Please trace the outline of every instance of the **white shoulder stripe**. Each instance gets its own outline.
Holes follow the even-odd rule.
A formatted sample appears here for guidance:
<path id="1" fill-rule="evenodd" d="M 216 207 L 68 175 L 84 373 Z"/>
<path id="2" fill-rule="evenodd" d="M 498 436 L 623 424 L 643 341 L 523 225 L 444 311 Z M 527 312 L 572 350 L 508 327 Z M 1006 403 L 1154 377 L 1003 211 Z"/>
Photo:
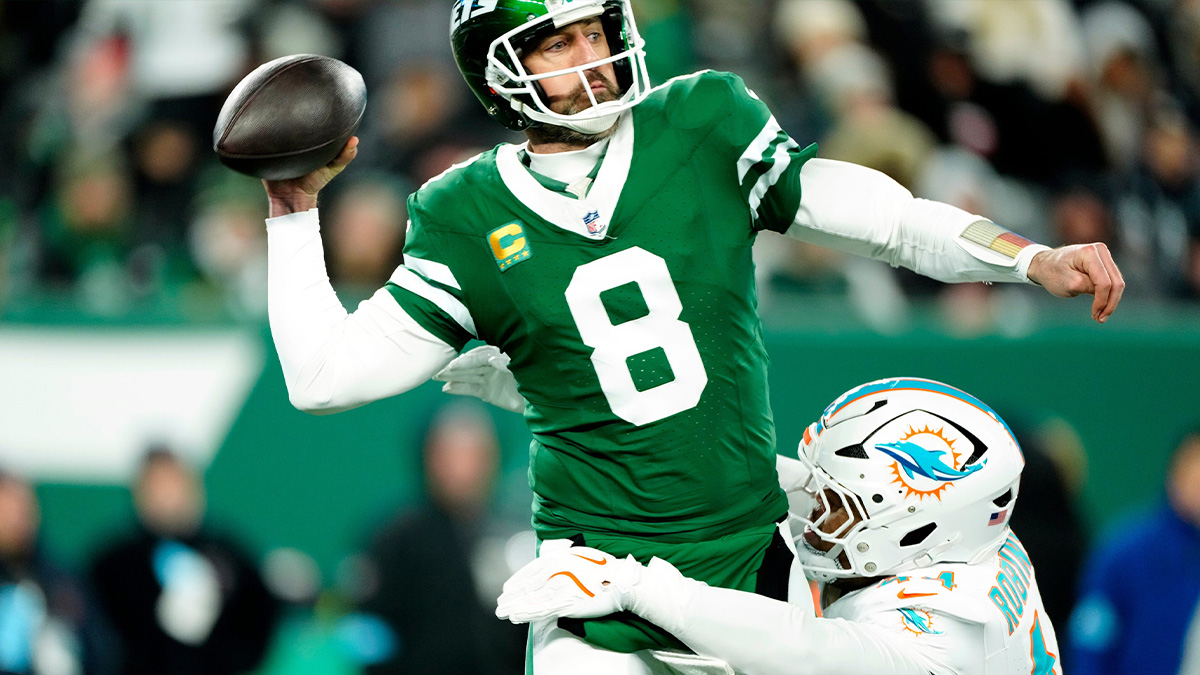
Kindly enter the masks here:
<path id="1" fill-rule="evenodd" d="M 738 175 L 739 183 L 743 181 L 751 168 L 756 164 L 764 160 L 764 155 L 770 145 L 783 130 L 772 115 L 763 128 L 746 149 L 738 160 Z"/>
<path id="2" fill-rule="evenodd" d="M 461 290 L 460 285 L 448 266 L 438 262 L 420 259 L 408 254 L 404 254 L 404 266 L 431 280 L 456 289 Z"/>
<path id="3" fill-rule="evenodd" d="M 749 198 L 749 205 L 752 212 L 757 216 L 758 208 L 766 192 L 777 183 L 779 179 L 791 163 L 790 150 L 800 147 L 789 137 L 785 142 L 778 144 L 772 158 L 774 163 L 771 169 L 759 178 Z"/>
<path id="4" fill-rule="evenodd" d="M 472 164 L 481 158 L 488 151 L 484 151 L 459 163 L 454 164 L 439 174 L 429 179 L 422 185 L 420 189 L 424 189 L 433 183 L 443 178 L 454 171 L 464 168 Z"/>
<path id="5" fill-rule="evenodd" d="M 412 270 L 404 266 L 399 266 L 390 279 L 392 283 L 430 301 L 444 311 L 465 330 L 473 336 L 478 337 L 474 321 L 466 307 L 463 303 L 449 293 L 433 286 Z"/>
<path id="6" fill-rule="evenodd" d="M 674 77 L 651 89 L 650 93 L 666 88 L 675 83 L 681 81 L 698 77 L 706 73 L 712 72 L 711 69 L 705 69 L 703 70 Z"/>

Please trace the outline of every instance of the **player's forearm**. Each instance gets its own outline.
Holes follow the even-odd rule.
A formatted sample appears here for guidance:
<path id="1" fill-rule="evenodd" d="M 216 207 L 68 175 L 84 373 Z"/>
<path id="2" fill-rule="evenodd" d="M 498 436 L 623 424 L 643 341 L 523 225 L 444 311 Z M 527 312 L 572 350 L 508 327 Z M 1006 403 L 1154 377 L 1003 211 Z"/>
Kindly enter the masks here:
<path id="1" fill-rule="evenodd" d="M 453 358 L 454 350 L 416 324 L 383 289 L 362 304 L 352 315 L 346 312 L 330 284 L 326 272 L 316 210 L 268 220 L 268 308 L 272 332 L 293 406 L 308 412 L 330 413 L 348 409 L 412 389 L 425 381 Z"/>
<path id="2" fill-rule="evenodd" d="M 1007 232 L 983 218 L 946 204 L 915 198 L 906 189 L 884 174 L 861 166 L 832 160 L 814 159 L 805 164 L 802 173 L 803 198 L 795 222 L 787 234 L 800 240 L 902 266 L 938 280 L 950 282 L 990 281 L 999 282 L 1026 282 L 1029 262 L 1036 253 L 1048 248 L 1008 235 L 995 246 L 989 248 L 995 237 Z"/>
<path id="3" fill-rule="evenodd" d="M 631 594 L 631 610 L 674 635 L 699 654 L 724 660 L 738 672 L 750 675 L 830 675 L 868 673 L 883 675 L 925 675 L 943 670 L 869 627 L 838 620 L 820 619 L 804 608 L 751 593 L 713 587 L 683 576 L 674 568 L 657 561 L 646 568 Z"/>

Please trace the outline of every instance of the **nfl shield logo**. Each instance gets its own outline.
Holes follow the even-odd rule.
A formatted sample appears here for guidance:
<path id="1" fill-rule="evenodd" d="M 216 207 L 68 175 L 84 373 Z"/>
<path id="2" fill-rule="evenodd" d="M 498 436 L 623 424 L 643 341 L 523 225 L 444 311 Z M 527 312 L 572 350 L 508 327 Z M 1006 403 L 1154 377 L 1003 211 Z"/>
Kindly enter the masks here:
<path id="1" fill-rule="evenodd" d="M 597 210 L 593 210 L 583 216 L 583 221 L 587 229 L 590 234 L 595 234 L 599 232 L 604 228 L 604 224 L 600 220 L 600 215 Z"/>

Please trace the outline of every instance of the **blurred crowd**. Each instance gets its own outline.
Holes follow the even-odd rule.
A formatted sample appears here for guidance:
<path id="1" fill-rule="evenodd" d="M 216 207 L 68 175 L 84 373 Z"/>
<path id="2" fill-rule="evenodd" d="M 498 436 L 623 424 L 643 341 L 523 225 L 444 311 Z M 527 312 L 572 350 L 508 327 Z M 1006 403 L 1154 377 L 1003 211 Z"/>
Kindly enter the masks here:
<path id="1" fill-rule="evenodd" d="M 477 401 L 457 401 L 433 409 L 415 443 L 399 443 L 399 453 L 422 485 L 417 498 L 390 500 L 378 516 L 352 526 L 360 540 L 339 564 L 333 583 L 326 585 L 312 556 L 294 548 L 277 548 L 265 554 L 248 545 L 241 534 L 209 516 L 204 474 L 165 445 L 153 445 L 146 450 L 129 483 L 130 518 L 115 523 L 79 561 L 63 562 L 43 539 L 43 521 L 35 484 L 0 467 L 0 674 L 9 675 L 280 675 L 338 674 L 507 675 L 524 671 L 525 628 L 495 619 L 493 605 L 506 578 L 533 557 L 535 540 L 526 515 L 515 520 L 496 502 L 501 446 L 491 414 Z"/>
<path id="2" fill-rule="evenodd" d="M 521 140 L 488 119 L 460 80 L 447 43 L 450 0 L 176 0 L 0 1 L 0 311 L 50 297 L 99 315 L 119 315 L 144 305 L 172 307 L 183 318 L 262 317 L 265 313 L 264 197 L 259 183 L 219 166 L 210 148 L 212 127 L 226 94 L 252 67 L 282 55 L 307 52 L 338 56 L 363 72 L 370 96 L 358 161 L 327 193 L 323 214 L 330 277 L 350 296 L 364 295 L 384 281 L 401 258 L 407 193 L 454 162 L 501 142 Z M 1185 0 L 633 0 L 656 81 L 704 67 L 737 72 L 771 105 L 783 127 L 802 143 L 820 142 L 822 156 L 865 164 L 891 175 L 917 195 L 956 204 L 1047 244 L 1106 241 L 1126 275 L 1129 297 L 1166 301 L 1200 299 L 1200 188 L 1196 132 L 1200 119 L 1200 1 Z M 782 291 L 830 290 L 845 293 L 864 317 L 880 327 L 903 319 L 908 297 L 942 297 L 967 328 L 988 325 L 990 288 L 942 285 L 791 242 L 770 240 L 758 257 L 765 312 Z"/>

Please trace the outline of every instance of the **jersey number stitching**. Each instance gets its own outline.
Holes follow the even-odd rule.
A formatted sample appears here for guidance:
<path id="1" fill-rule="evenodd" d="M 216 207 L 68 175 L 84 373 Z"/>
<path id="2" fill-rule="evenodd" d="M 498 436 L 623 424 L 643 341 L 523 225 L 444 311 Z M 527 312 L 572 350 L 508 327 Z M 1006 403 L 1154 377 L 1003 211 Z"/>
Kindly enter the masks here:
<path id="1" fill-rule="evenodd" d="M 604 394 L 614 414 L 638 427 L 696 407 L 709 380 L 689 325 L 679 320 L 682 304 L 664 259 L 639 247 L 633 247 L 578 266 L 564 294 L 584 344 L 593 349 L 591 360 Z M 674 377 L 671 381 L 638 392 L 627 359 L 657 348 L 663 349 Z M 646 315 L 614 325 L 601 299 L 601 293 L 629 283 L 636 283 L 649 311 Z"/>

